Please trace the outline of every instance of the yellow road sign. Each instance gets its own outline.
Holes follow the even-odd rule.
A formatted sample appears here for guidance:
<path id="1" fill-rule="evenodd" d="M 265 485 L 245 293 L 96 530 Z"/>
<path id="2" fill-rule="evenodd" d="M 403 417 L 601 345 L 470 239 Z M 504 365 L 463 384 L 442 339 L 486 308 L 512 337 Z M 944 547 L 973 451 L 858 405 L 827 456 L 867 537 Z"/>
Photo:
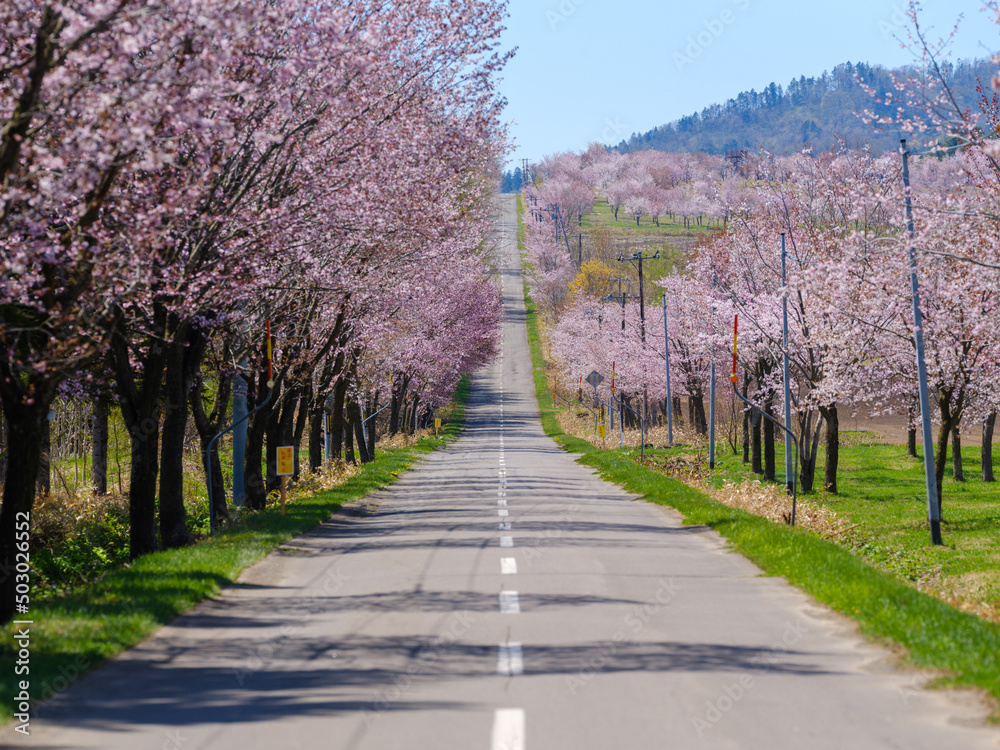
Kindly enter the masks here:
<path id="1" fill-rule="evenodd" d="M 294 450 L 293 446 L 281 446 L 277 448 L 277 476 L 286 476 L 294 474 Z"/>

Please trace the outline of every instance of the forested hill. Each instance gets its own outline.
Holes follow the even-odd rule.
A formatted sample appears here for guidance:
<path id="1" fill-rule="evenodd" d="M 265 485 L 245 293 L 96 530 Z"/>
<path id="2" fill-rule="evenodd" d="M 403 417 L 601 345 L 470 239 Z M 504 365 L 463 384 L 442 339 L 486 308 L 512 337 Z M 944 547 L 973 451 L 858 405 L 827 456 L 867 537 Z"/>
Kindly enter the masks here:
<path id="1" fill-rule="evenodd" d="M 890 70 L 879 66 L 847 62 L 816 78 L 801 76 L 784 87 L 773 82 L 758 91 L 743 92 L 723 104 L 716 104 L 640 135 L 636 134 L 616 146 L 620 151 L 654 149 L 670 152 L 703 152 L 720 154 L 727 150 L 764 148 L 774 153 L 797 151 L 807 142 L 820 151 L 836 145 L 839 136 L 850 148 L 869 143 L 875 153 L 898 148 L 900 134 L 897 128 L 886 126 L 878 133 L 858 116 L 866 109 L 893 116 L 896 106 L 876 106 L 874 100 L 859 84 L 859 80 L 881 95 L 893 90 L 892 74 L 907 76 L 907 69 Z M 948 80 L 963 106 L 975 107 L 978 98 L 975 87 L 980 78 L 987 88 L 997 66 L 986 59 L 950 63 L 945 70 Z"/>

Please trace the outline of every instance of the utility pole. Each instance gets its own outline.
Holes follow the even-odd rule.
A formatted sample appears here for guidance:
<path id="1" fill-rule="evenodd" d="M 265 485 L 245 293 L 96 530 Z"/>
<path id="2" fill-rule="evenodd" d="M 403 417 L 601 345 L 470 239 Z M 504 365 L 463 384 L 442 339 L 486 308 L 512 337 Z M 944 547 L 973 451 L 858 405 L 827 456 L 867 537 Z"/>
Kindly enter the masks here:
<path id="1" fill-rule="evenodd" d="M 913 242 L 914 230 L 908 162 L 909 153 L 906 147 L 906 140 L 901 138 L 902 175 L 904 190 L 905 213 L 909 243 L 908 249 L 915 333 L 915 343 L 918 374 L 925 475 L 929 521 L 932 544 L 937 545 L 943 544 L 941 532 L 940 501 L 937 488 L 931 426 L 928 385 L 925 359 L 922 317 L 919 299 L 919 292 L 915 251 Z"/>
<path id="2" fill-rule="evenodd" d="M 558 205 L 554 203 L 551 203 L 546 206 L 546 211 L 548 211 L 554 223 L 554 239 L 558 244 L 559 234 L 559 212 Z"/>
<path id="3" fill-rule="evenodd" d="M 640 318 L 640 336 L 643 349 L 645 346 L 645 329 L 643 275 L 643 260 L 659 259 L 659 250 L 653 256 L 644 256 L 641 250 L 634 253 L 630 258 L 619 254 L 618 262 L 632 262 L 637 264 L 639 284 Z M 643 400 L 641 420 L 641 435 L 640 460 L 644 460 L 644 450 L 646 423 L 648 408 L 648 388 L 646 383 L 643 383 Z M 672 403 L 667 403 L 668 410 L 672 408 Z"/>
<path id="4" fill-rule="evenodd" d="M 546 207 L 550 214 L 555 226 L 555 232 L 554 239 L 558 245 L 560 230 L 560 224 L 562 224 L 562 233 L 570 260 L 572 261 L 572 251 L 569 244 L 568 233 L 564 223 L 561 218 L 561 213 L 558 204 L 552 203 Z"/>
<path id="5" fill-rule="evenodd" d="M 716 384 L 715 361 L 715 335 L 714 324 L 715 312 L 714 291 L 716 284 L 716 277 L 713 269 L 712 285 L 713 293 L 711 312 L 712 326 L 712 337 L 710 371 L 709 442 L 709 465 L 710 469 L 715 469 L 715 392 Z"/>
<path id="6" fill-rule="evenodd" d="M 782 300 L 783 322 L 783 379 L 784 401 L 784 425 L 786 434 L 791 433 L 791 400 L 789 362 L 789 344 L 787 298 L 786 251 L 786 234 L 781 232 L 781 253 L 782 285 L 784 289 Z M 792 458 L 785 444 L 785 472 L 787 492 L 791 493 L 793 488 L 792 479 L 796 467 L 793 466 Z"/>
<path id="7" fill-rule="evenodd" d="M 615 278 L 618 283 L 618 296 L 611 294 L 601 297 L 601 301 L 615 301 L 620 303 L 622 311 L 621 330 L 625 331 L 625 303 L 627 299 L 638 299 L 638 295 L 630 295 L 623 293 L 622 287 L 623 277 Z M 624 403 L 620 396 L 618 397 L 619 409 L 619 425 L 621 442 L 623 447 L 624 413 Z M 612 384 L 612 403 L 614 400 L 614 390 Z M 614 377 L 611 382 L 614 383 Z"/>
<path id="8" fill-rule="evenodd" d="M 670 447 L 673 447 L 672 416 L 672 408 L 670 408 L 672 400 L 671 393 L 671 384 L 669 358 L 669 343 L 667 323 L 667 313 L 666 290 L 664 290 L 663 299 L 662 297 L 665 353 L 666 393 L 668 407 L 667 411 L 668 433 L 668 442 Z"/>
<path id="9" fill-rule="evenodd" d="M 606 295 L 602 297 L 602 301 L 616 301 L 621 305 L 622 311 L 622 315 L 621 330 L 625 331 L 625 317 L 624 313 L 625 307 L 625 303 L 627 299 L 639 299 L 639 295 L 633 295 L 623 294 L 622 287 L 622 283 L 625 279 L 621 277 L 616 278 L 619 288 L 618 295 Z"/>

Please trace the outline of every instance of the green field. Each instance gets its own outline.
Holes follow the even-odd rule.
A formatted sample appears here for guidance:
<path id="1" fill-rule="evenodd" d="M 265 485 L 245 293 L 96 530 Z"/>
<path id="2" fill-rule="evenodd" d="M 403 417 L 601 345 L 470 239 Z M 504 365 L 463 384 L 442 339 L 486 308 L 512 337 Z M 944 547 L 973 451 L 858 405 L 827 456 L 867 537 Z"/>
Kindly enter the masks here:
<path id="1" fill-rule="evenodd" d="M 568 230 L 571 236 L 575 230 L 590 230 L 602 228 L 631 232 L 646 237 L 652 236 L 673 237 L 679 236 L 696 237 L 704 236 L 715 230 L 717 223 L 713 220 L 711 229 L 708 228 L 709 217 L 701 217 L 702 225 L 699 226 L 697 217 L 689 217 L 689 222 L 686 228 L 683 223 L 683 217 L 678 216 L 673 219 L 667 215 L 660 217 L 659 227 L 650 216 L 641 217 L 638 228 L 634 218 L 621 209 L 616 221 L 611 206 L 603 199 L 597 199 L 594 204 L 593 213 L 583 215 L 582 225 L 578 226 L 575 216 L 568 223 Z"/>
<path id="2" fill-rule="evenodd" d="M 906 447 L 853 441 L 847 432 L 840 454 L 837 496 L 819 491 L 805 497 L 851 522 L 853 529 L 837 541 L 859 554 L 873 564 L 946 599 L 959 601 L 986 614 L 1000 615 L 1000 484 L 981 482 L 978 447 L 963 448 L 966 482 L 954 482 L 950 462 L 946 472 L 943 493 L 942 531 L 944 546 L 930 544 L 923 462 L 906 454 Z M 717 487 L 724 482 L 737 483 L 753 476 L 748 466 L 730 452 L 723 451 L 710 482 Z M 784 457 L 781 445 L 776 446 L 777 480 L 783 483 Z M 820 479 L 825 455 L 821 448 L 817 468 Z M 1000 465 L 1000 447 L 994 447 L 994 461 Z"/>

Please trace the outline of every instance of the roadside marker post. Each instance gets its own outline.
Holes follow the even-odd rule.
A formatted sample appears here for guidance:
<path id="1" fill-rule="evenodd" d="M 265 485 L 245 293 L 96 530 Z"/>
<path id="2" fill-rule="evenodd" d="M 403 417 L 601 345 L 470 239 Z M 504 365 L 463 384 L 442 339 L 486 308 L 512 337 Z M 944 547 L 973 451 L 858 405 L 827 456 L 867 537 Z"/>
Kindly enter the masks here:
<path id="1" fill-rule="evenodd" d="M 604 377 L 595 370 L 593 370 L 590 375 L 586 378 L 586 382 L 591 385 L 594 391 L 594 396 L 596 401 L 603 406 L 604 405 L 598 394 L 597 387 L 604 381 Z M 595 432 L 599 432 L 598 422 L 600 418 L 595 411 Z"/>
<path id="2" fill-rule="evenodd" d="M 288 477 L 294 473 L 294 446 L 279 446 L 277 449 L 277 474 L 281 480 L 281 514 L 284 516 L 286 512 L 287 488 Z"/>

